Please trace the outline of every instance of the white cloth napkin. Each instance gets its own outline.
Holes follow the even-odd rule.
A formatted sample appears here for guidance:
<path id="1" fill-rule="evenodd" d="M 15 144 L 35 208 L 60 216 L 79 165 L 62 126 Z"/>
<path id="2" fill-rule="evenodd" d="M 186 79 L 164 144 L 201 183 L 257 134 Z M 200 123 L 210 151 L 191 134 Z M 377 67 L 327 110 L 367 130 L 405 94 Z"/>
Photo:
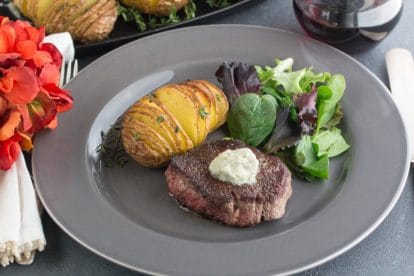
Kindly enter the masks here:
<path id="1" fill-rule="evenodd" d="M 15 261 L 20 264 L 32 264 L 36 251 L 42 251 L 46 245 L 46 242 L 39 213 L 36 196 L 31 178 L 25 162 L 23 154 L 21 154 L 17 160 L 8 171 L 0 170 L 0 265 L 6 266 Z M 62 54 L 64 60 L 69 60 L 74 58 L 74 48 L 73 41 L 69 33 L 60 33 L 47 36 L 43 41 L 54 44 Z"/>
<path id="2" fill-rule="evenodd" d="M 46 244 L 38 209 L 35 191 L 34 191 L 30 175 L 22 153 L 17 160 L 8 171 L 0 170 L 0 265 L 5 266 L 15 261 L 21 264 L 28 264 L 32 263 L 36 250 L 42 251 Z"/>

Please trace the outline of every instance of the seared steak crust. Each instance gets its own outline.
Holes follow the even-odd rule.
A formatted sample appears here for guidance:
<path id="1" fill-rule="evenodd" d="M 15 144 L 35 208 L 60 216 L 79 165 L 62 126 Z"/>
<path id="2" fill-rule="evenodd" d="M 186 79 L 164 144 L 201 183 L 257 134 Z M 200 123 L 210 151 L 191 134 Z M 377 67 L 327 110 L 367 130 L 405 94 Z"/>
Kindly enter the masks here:
<path id="1" fill-rule="evenodd" d="M 183 155 L 174 157 L 165 173 L 170 193 L 180 205 L 196 213 L 211 219 L 230 225 L 243 227 L 257 224 L 264 220 L 272 220 L 280 218 L 284 215 L 287 201 L 292 194 L 291 181 L 291 173 L 285 164 L 276 157 L 265 154 L 236 140 L 227 141 L 222 140 L 203 145 Z M 254 153 L 259 161 L 259 170 L 256 184 L 239 186 L 218 180 L 210 175 L 208 168 L 211 161 L 220 153 L 228 149 L 235 149 L 249 147 Z"/>

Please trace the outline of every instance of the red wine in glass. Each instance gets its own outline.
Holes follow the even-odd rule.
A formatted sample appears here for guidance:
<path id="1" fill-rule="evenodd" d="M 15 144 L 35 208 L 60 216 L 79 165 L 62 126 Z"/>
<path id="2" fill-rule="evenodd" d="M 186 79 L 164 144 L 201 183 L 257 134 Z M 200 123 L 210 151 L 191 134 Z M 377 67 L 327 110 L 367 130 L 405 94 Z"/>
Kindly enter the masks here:
<path id="1" fill-rule="evenodd" d="M 398 22 L 402 14 L 403 4 L 402 0 L 293 0 L 294 10 L 297 18 L 303 29 L 312 37 L 332 44 L 346 42 L 358 36 L 362 36 L 374 41 L 378 41 L 384 38 L 395 26 Z"/>

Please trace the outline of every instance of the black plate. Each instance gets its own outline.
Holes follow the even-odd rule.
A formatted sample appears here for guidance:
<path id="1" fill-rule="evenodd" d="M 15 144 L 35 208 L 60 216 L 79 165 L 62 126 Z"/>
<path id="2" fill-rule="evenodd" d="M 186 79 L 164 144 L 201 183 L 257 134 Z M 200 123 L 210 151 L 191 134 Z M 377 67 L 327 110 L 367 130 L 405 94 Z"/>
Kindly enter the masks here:
<path id="1" fill-rule="evenodd" d="M 79 57 L 87 55 L 94 55 L 101 54 L 133 40 L 152 34 L 162 31 L 197 23 L 202 20 L 216 15 L 225 13 L 225 12 L 250 2 L 258 1 L 260 0 L 237 0 L 229 6 L 221 9 L 210 8 L 204 1 L 199 0 L 195 0 L 197 7 L 196 16 L 195 18 L 178 23 L 147 30 L 141 33 L 137 28 L 134 22 L 125 22 L 120 16 L 118 19 L 113 30 L 107 39 L 89 44 L 75 43 L 76 55 Z M 7 5 L 0 5 L 0 15 L 7 16 L 13 19 L 17 19 L 15 14 L 11 13 Z"/>
<path id="2" fill-rule="evenodd" d="M 123 19 L 119 17 L 113 30 L 107 39 L 93 43 L 85 44 L 79 43 L 75 44 L 77 56 L 83 56 L 92 54 L 94 55 L 108 51 L 133 40 L 158 32 L 183 26 L 198 22 L 203 19 L 220 14 L 249 2 L 258 1 L 260 0 L 240 0 L 236 1 L 230 6 L 220 9 L 214 9 L 209 7 L 205 2 L 206 1 L 195 0 L 197 7 L 196 17 L 195 18 L 178 23 L 148 30 L 141 32 L 136 28 L 135 23 L 131 22 L 126 23 Z"/>

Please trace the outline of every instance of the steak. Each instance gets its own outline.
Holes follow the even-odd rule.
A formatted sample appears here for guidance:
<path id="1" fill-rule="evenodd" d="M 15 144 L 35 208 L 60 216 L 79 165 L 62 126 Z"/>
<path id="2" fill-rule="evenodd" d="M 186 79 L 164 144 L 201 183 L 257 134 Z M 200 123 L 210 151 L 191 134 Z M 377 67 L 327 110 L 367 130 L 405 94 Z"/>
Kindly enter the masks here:
<path id="1" fill-rule="evenodd" d="M 229 225 L 242 227 L 255 225 L 262 221 L 278 219 L 284 215 L 286 204 L 292 193 L 291 182 L 291 173 L 285 164 L 278 158 L 264 153 L 237 140 L 222 140 L 205 144 L 182 155 L 173 157 L 165 173 L 169 191 L 176 200 L 178 204 L 200 215 Z M 257 175 L 255 184 L 238 186 L 230 183 L 221 181 L 213 177 L 209 172 L 209 164 L 218 154 L 228 149 L 233 149 L 250 148 L 259 160 L 259 171 Z"/>

